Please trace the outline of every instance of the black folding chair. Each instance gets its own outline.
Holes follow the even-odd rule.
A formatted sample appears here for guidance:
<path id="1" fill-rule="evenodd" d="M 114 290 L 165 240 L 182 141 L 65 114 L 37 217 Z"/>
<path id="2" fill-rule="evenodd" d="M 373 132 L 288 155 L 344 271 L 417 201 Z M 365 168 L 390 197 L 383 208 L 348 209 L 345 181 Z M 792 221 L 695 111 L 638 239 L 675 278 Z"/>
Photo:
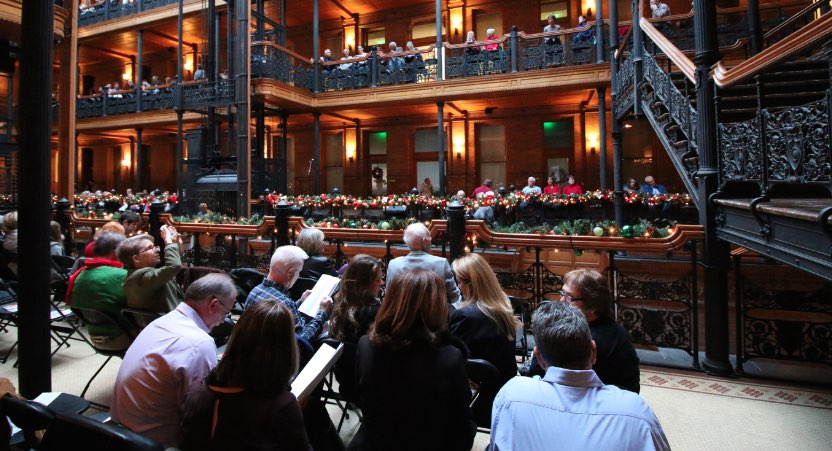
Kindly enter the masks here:
<path id="1" fill-rule="evenodd" d="M 76 307 L 72 307 L 72 311 L 88 326 L 110 327 L 114 327 L 120 330 L 128 336 L 132 336 L 125 324 L 118 318 L 106 312 L 92 309 Z M 83 398 L 88 390 L 93 381 L 113 357 L 123 358 L 129 346 L 129 344 L 122 349 L 111 350 L 102 348 L 96 345 L 92 339 L 87 339 L 82 335 L 82 336 L 97 354 L 107 357 L 103 363 L 88 381 L 80 396 Z M 94 403 L 99 406 L 103 406 L 96 403 Z"/>
<path id="2" fill-rule="evenodd" d="M 238 268 L 230 271 L 229 274 L 233 279 L 238 290 L 238 295 L 235 303 L 241 311 L 245 303 L 247 297 L 251 290 L 262 282 L 267 275 L 253 268 Z"/>
<path id="3" fill-rule="evenodd" d="M 40 451 L 64 450 L 72 444 L 88 451 L 164 451 L 164 445 L 116 424 L 103 423 L 82 415 L 74 414 L 57 414 L 51 425 L 47 429 L 39 448 Z"/>
<path id="4" fill-rule="evenodd" d="M 37 441 L 34 432 L 47 429 L 52 423 L 56 417 L 56 413 L 47 407 L 37 402 L 21 399 L 6 395 L 0 401 L 0 407 L 2 415 L 7 417 L 18 427 L 22 430 L 23 439 L 21 443 L 17 441 L 17 436 L 12 437 L 12 444 L 20 448 L 30 449 L 36 447 Z"/>
<path id="5" fill-rule="evenodd" d="M 125 308 L 120 311 L 123 317 L 129 326 L 129 330 L 134 339 L 147 325 L 164 315 L 158 312 L 147 311 L 136 309 Z"/>
<path id="6" fill-rule="evenodd" d="M 465 362 L 469 380 L 472 382 L 472 401 L 470 405 L 472 409 L 474 421 L 479 428 L 490 429 L 491 421 L 491 413 L 493 402 L 500 387 L 499 384 L 500 377 L 498 369 L 491 363 L 485 360 L 479 359 L 469 359 Z"/>
<path id="7" fill-rule="evenodd" d="M 523 363 L 529 357 L 528 340 L 528 336 L 527 332 L 530 326 L 530 300 L 514 296 L 508 296 L 514 312 L 515 316 L 522 322 L 516 333 L 516 337 L 515 341 L 516 345 L 516 353 L 520 355 Z"/>
<path id="8" fill-rule="evenodd" d="M 357 382 L 347 380 L 348 377 L 354 379 L 355 373 L 356 344 L 344 341 L 344 349 L 341 356 L 324 379 L 324 389 L 322 394 L 325 402 L 334 401 L 342 413 L 337 428 L 338 433 L 341 430 L 344 420 L 349 418 L 349 410 L 353 410 L 358 414 L 359 422 L 363 421 L 363 416 L 357 406 L 359 399 L 358 400 Z M 342 343 L 335 339 L 331 338 L 324 338 L 323 343 L 337 349 Z M 338 380 L 339 384 L 338 392 L 334 390 L 333 377 Z"/>

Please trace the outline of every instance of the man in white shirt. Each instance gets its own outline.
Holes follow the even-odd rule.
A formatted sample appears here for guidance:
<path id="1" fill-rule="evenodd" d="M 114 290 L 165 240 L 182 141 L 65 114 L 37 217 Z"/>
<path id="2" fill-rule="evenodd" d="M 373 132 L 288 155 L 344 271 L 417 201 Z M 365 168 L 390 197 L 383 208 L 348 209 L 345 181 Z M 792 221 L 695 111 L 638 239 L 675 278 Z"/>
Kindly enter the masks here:
<path id="1" fill-rule="evenodd" d="M 596 356 L 596 346 L 583 313 L 576 306 L 561 302 L 544 302 L 536 309 L 532 325 L 536 342 L 534 355 L 546 372 L 544 377 L 515 377 L 505 384 L 496 397 L 492 408 L 491 450 L 670 450 L 669 445 L 658 419 L 644 400 L 637 394 L 603 384 L 592 369 Z"/>
<path id="2" fill-rule="evenodd" d="M 191 384 L 200 382 L 217 364 L 217 349 L 209 331 L 222 322 L 233 306 L 237 295 L 237 290 L 230 277 L 224 274 L 209 274 L 193 282 L 185 292 L 185 300 L 172 311 L 148 325 L 136 338 L 125 355 L 115 383 L 111 411 L 112 418 L 128 428 L 160 442 L 167 448 L 178 447 L 182 404 Z"/>
<path id="3" fill-rule="evenodd" d="M 522 193 L 527 195 L 532 194 L 541 194 L 541 188 L 538 186 L 536 186 L 536 181 L 535 177 L 529 177 L 527 181 L 527 186 L 522 189 Z"/>

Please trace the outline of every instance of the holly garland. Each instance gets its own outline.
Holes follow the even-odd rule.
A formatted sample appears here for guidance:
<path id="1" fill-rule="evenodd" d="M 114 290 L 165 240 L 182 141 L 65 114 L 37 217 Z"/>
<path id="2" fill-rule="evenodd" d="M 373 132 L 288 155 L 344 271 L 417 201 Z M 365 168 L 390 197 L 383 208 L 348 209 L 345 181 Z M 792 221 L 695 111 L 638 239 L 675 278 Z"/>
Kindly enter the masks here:
<path id="1" fill-rule="evenodd" d="M 316 221 L 310 217 L 303 222 L 309 227 L 326 228 L 336 228 L 375 230 L 403 230 L 409 225 L 418 221 L 414 218 L 393 218 L 377 220 L 371 220 L 364 218 L 340 218 L 331 217 Z"/>

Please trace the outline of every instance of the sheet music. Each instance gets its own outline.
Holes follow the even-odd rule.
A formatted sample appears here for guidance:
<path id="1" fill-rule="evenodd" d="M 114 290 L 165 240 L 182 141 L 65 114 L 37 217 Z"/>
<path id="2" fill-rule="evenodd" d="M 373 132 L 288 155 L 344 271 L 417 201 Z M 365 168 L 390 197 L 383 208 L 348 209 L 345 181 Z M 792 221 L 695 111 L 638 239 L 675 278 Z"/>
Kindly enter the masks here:
<path id="1" fill-rule="evenodd" d="M 316 387 L 336 362 L 343 352 L 343 343 L 336 349 L 324 343 L 297 376 L 291 385 L 291 391 L 296 397 L 300 401 L 306 398 Z"/>
<path id="2" fill-rule="evenodd" d="M 312 290 L 311 294 L 306 298 L 299 308 L 300 312 L 311 317 L 315 317 L 319 309 L 320 303 L 323 298 L 327 296 L 331 296 L 337 287 L 340 281 L 339 278 L 327 275 L 322 275 Z"/>

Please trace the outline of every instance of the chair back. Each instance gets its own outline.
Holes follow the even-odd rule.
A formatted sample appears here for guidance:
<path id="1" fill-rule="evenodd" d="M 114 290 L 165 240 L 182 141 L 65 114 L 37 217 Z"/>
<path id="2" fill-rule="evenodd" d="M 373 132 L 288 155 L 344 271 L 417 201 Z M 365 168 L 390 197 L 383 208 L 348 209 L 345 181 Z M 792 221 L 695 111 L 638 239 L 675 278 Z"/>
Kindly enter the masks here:
<path id="1" fill-rule="evenodd" d="M 115 327 L 128 336 L 135 337 L 129 325 L 120 319 L 112 315 L 108 312 L 92 309 L 72 306 L 70 310 L 88 326 L 109 327 Z M 90 341 L 90 345 L 97 350 L 96 351 L 104 353 L 104 355 L 121 355 L 127 348 L 126 346 L 124 350 L 116 351 L 109 349 L 102 350 L 96 347 L 94 342 Z"/>
<path id="2" fill-rule="evenodd" d="M 135 337 L 149 324 L 164 315 L 162 313 L 128 308 L 121 309 L 121 312 L 123 317 L 129 325 Z"/>
<path id="3" fill-rule="evenodd" d="M 521 355 L 524 362 L 528 356 L 528 343 L 527 330 L 529 329 L 531 321 L 530 308 L 530 303 L 528 299 L 525 299 L 514 296 L 508 296 L 515 316 L 521 321 L 521 325 L 517 332 L 515 342 L 517 354 Z"/>
<path id="4" fill-rule="evenodd" d="M 230 271 L 229 273 L 236 285 L 238 290 L 237 303 L 242 306 L 245 302 L 248 295 L 253 288 L 262 283 L 266 275 L 258 270 L 253 268 L 237 268 Z"/>
<path id="5" fill-rule="evenodd" d="M 469 380 L 475 384 L 476 389 L 472 398 L 471 406 L 474 420 L 478 427 L 486 428 L 490 428 L 491 422 L 491 412 L 494 399 L 500 387 L 500 377 L 498 369 L 491 363 L 485 360 L 479 359 L 469 359 L 465 362 Z"/>
<path id="6" fill-rule="evenodd" d="M 290 291 L 290 297 L 294 300 L 298 301 L 305 291 L 313 289 L 316 284 L 318 280 L 310 278 L 303 277 L 299 277 L 291 288 Z"/>
<path id="7" fill-rule="evenodd" d="M 36 445 L 35 431 L 44 430 L 50 426 L 56 417 L 56 413 L 47 407 L 39 403 L 6 395 L 0 401 L 0 412 L 3 416 L 7 416 L 18 427 L 23 431 L 25 443 L 28 447 Z"/>
<path id="8" fill-rule="evenodd" d="M 65 450 L 70 443 L 88 451 L 164 451 L 164 446 L 160 443 L 118 425 L 103 423 L 82 415 L 74 414 L 58 414 L 52 424 L 47 430 L 39 447 L 40 451 Z"/>

